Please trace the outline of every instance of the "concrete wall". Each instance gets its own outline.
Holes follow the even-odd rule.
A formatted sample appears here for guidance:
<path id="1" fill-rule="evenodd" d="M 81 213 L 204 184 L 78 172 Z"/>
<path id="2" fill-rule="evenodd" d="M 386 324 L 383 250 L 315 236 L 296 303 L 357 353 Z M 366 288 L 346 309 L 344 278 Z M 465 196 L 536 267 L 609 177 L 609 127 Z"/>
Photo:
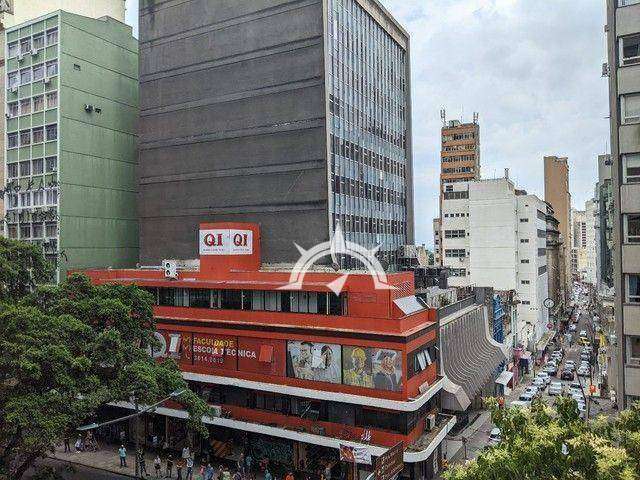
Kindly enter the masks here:
<path id="1" fill-rule="evenodd" d="M 62 12 L 60 34 L 60 151 L 59 155 L 60 203 L 60 250 L 65 251 L 67 259 L 61 258 L 61 276 L 67 268 L 118 267 L 133 267 L 138 260 L 138 233 L 136 213 L 136 138 L 138 111 L 138 67 L 137 42 L 132 36 L 130 27 L 114 20 L 102 21 Z M 101 112 L 85 112 L 85 103 L 99 108 Z"/>
<path id="2" fill-rule="evenodd" d="M 124 23 L 125 9 L 125 0 L 13 0 L 13 15 L 5 14 L 5 26 L 10 27 L 28 21 L 57 10 L 63 10 L 85 16 L 96 18 L 107 15 Z"/>
<path id="3" fill-rule="evenodd" d="M 256 221 L 261 224 L 263 260 L 268 261 L 293 261 L 299 256 L 292 242 L 308 247 L 328 239 L 328 197 L 326 148 L 323 22 L 323 2 L 319 0 L 291 2 L 284 0 L 189 0 L 181 2 L 155 2 L 147 0 L 140 3 L 140 154 L 139 158 L 141 263 L 157 263 L 166 257 L 192 258 L 196 256 L 197 223 L 204 221 Z"/>

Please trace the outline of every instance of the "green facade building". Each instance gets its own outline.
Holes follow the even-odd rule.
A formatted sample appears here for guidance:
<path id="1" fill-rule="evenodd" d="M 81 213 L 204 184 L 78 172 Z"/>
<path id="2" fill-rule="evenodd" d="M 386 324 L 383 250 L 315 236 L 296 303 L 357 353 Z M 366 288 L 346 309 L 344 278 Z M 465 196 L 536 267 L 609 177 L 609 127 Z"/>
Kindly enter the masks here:
<path id="1" fill-rule="evenodd" d="M 4 232 L 8 237 L 41 243 L 48 257 L 58 263 L 57 279 L 63 278 L 68 270 L 93 267 L 115 267 L 134 266 L 138 259 L 137 189 L 136 185 L 138 96 L 138 42 L 132 35 L 132 28 L 109 17 L 94 19 L 62 11 L 58 11 L 6 30 L 6 63 L 5 216 Z"/>

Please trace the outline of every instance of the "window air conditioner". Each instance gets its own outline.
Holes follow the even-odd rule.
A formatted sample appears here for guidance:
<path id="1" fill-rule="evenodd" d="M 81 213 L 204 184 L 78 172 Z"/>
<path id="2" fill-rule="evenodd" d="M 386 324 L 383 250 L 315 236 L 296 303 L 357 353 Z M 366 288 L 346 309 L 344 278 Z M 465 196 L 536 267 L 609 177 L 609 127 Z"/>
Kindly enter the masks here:
<path id="1" fill-rule="evenodd" d="M 212 414 L 215 417 L 221 417 L 222 413 L 222 407 L 220 406 L 211 406 Z"/>
<path id="2" fill-rule="evenodd" d="M 32 49 L 30 53 L 31 53 L 32 56 L 34 56 L 38 55 L 39 52 L 38 49 L 34 48 L 35 49 Z"/>
<path id="3" fill-rule="evenodd" d="M 18 87 L 16 86 L 12 87 L 10 89 L 11 94 L 12 93 L 18 93 Z"/>
<path id="4" fill-rule="evenodd" d="M 20 53 L 21 54 L 18 54 L 17 59 L 20 63 L 21 62 L 24 60 L 24 54 Z"/>
<path id="5" fill-rule="evenodd" d="M 51 79 L 49 77 L 45 76 L 43 79 L 43 83 L 46 85 L 50 84 L 51 83 Z"/>

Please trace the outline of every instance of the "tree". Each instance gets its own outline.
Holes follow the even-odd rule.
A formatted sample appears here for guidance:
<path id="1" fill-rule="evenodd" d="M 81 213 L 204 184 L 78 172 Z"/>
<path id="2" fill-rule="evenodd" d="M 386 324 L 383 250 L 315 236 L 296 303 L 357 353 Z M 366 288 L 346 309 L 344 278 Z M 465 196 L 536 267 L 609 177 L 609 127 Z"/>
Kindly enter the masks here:
<path id="1" fill-rule="evenodd" d="M 463 466 L 455 466 L 444 475 L 449 480 L 509 480 L 514 478 L 543 480 L 548 479 L 580 479 L 635 480 L 640 478 L 638 458 L 638 434 L 640 430 L 640 407 L 635 406 L 614 418 L 600 417 L 588 423 L 581 420 L 576 402 L 568 397 L 558 397 L 552 407 L 539 400 L 534 401 L 530 409 L 500 408 L 494 399 L 488 400 L 492 413 L 492 420 L 501 431 L 502 440 L 498 445 L 486 448 L 476 459 Z"/>
<path id="2" fill-rule="evenodd" d="M 42 249 L 34 244 L 27 243 L 0 237 L 0 301 L 15 301 L 31 291 L 36 284 L 48 281 L 51 277 L 53 270 L 51 263 L 47 261 L 42 253 Z"/>
<path id="3" fill-rule="evenodd" d="M 0 272 L 12 271 L 10 285 L 2 283 L 2 290 L 6 293 L 0 306 L 0 445 L 0 478 L 19 479 L 38 457 L 45 455 L 65 433 L 92 419 L 99 407 L 113 401 L 135 399 L 138 404 L 153 404 L 177 391 L 185 390 L 177 399 L 189 413 L 190 427 L 206 437 L 207 431 L 201 420 L 209 411 L 208 405 L 189 389 L 173 359 L 157 362 L 148 355 L 147 350 L 154 342 L 153 336 L 155 325 L 152 314 L 152 296 L 136 286 L 92 285 L 86 275 L 74 274 L 59 286 L 41 286 L 26 295 L 26 285 L 37 284 L 2 254 L 13 249 L 9 248 L 0 252 Z M 40 269 L 42 260 L 37 250 L 19 249 L 28 253 L 30 263 Z"/>

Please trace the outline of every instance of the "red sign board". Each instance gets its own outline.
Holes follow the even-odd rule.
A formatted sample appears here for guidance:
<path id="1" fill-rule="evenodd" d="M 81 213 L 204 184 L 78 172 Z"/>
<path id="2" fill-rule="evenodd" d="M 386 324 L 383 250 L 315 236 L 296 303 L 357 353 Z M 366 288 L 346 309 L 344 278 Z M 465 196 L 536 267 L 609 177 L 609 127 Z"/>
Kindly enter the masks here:
<path id="1" fill-rule="evenodd" d="M 374 471 L 376 480 L 391 480 L 402 471 L 404 467 L 403 454 L 403 443 L 401 441 L 393 447 L 387 450 L 387 451 L 375 460 L 375 469 Z"/>
<path id="2" fill-rule="evenodd" d="M 197 333 L 193 335 L 193 356 L 195 365 L 208 366 L 213 368 L 235 370 L 237 366 L 236 359 L 237 341 L 236 337 L 228 336 L 203 334 Z"/>
<path id="3" fill-rule="evenodd" d="M 238 370 L 248 372 L 277 376 L 285 376 L 286 370 L 286 343 L 284 340 L 241 337 L 238 340 Z"/>

